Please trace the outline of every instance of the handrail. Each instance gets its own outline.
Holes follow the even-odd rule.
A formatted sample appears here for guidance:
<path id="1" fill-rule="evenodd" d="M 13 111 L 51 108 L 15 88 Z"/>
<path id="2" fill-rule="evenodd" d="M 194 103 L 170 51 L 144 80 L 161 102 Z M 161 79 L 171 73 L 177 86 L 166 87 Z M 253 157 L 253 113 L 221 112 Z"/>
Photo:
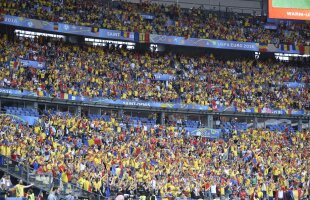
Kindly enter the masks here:
<path id="1" fill-rule="evenodd" d="M 0 170 L 17 178 L 28 184 L 33 184 L 33 186 L 39 189 L 48 193 L 55 186 L 62 186 L 63 189 L 64 186 L 59 178 L 52 176 L 52 172 L 44 173 L 38 173 L 35 169 L 28 165 L 25 165 L 18 161 L 12 160 L 12 159 L 0 154 Z M 73 195 L 77 195 L 80 197 L 87 197 L 92 195 L 96 197 L 96 199 L 100 200 L 105 198 L 99 194 L 91 192 L 86 191 L 82 189 L 78 186 L 72 183 L 68 183 L 66 186 L 67 191 L 63 191 L 62 195 L 66 195 L 70 194 Z"/>
<path id="2" fill-rule="evenodd" d="M 141 111 L 150 111 L 149 107 L 137 106 L 125 105 L 127 106 L 122 105 L 102 104 L 96 104 L 92 102 L 85 102 L 66 100 L 61 99 L 57 98 L 42 97 L 32 96 L 28 96 L 22 97 L 17 95 L 13 95 L 6 93 L 0 93 L 0 98 L 14 100 L 30 101 L 34 102 L 45 103 L 50 103 L 66 105 L 83 106 L 99 108 L 118 109 L 130 110 Z M 162 108 L 152 108 L 151 111 L 156 112 L 163 112 L 187 114 L 208 115 L 232 116 L 245 117 L 273 118 L 292 119 L 301 119 L 310 120 L 310 113 L 306 113 L 303 115 L 291 115 L 264 113 L 254 113 L 238 112 L 226 111 L 198 110 L 184 109 Z"/>

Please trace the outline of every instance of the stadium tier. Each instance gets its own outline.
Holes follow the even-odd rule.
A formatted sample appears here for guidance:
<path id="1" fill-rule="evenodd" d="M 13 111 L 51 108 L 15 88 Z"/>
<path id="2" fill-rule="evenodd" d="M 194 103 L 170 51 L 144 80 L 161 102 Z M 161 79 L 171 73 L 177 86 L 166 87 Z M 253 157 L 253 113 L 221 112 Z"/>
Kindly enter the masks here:
<path id="1" fill-rule="evenodd" d="M 266 29 L 269 24 L 266 17 L 237 14 L 234 13 L 222 15 L 216 12 L 206 11 L 199 7 L 191 9 L 181 9 L 178 5 L 165 6 L 157 4 L 144 3 L 136 4 L 124 2 L 114 2 L 108 5 L 100 2 L 78 0 L 54 1 L 29 1 L 19 0 L 15 1 L 7 0 L 1 0 L 0 13 L 17 16 L 43 20 L 54 22 L 61 22 L 75 25 L 90 26 L 97 30 L 103 28 L 123 31 L 124 37 L 129 37 L 129 32 L 152 33 L 162 35 L 169 35 L 196 38 L 227 40 L 243 42 L 254 42 L 266 44 L 293 44 L 297 46 L 309 41 L 309 24 L 305 23 L 297 23 L 287 24 L 281 23 L 277 25 L 273 24 L 271 30 Z"/>
<path id="2" fill-rule="evenodd" d="M 31 166 L 30 172 L 34 174 L 36 181 L 46 181 L 45 174 L 51 174 L 54 179 L 54 185 L 62 185 L 65 193 L 72 192 L 73 186 L 80 188 L 89 192 L 98 193 L 108 198 L 121 194 L 131 198 L 143 198 L 156 195 L 158 199 L 167 199 L 175 197 L 198 199 L 219 197 L 228 198 L 246 197 L 251 198 L 255 196 L 259 199 L 265 197 L 279 198 L 292 195 L 296 200 L 307 195 L 309 178 L 308 173 L 308 161 L 309 130 L 295 133 L 274 131 L 259 129 L 253 129 L 240 132 L 227 141 L 195 137 L 189 137 L 184 131 L 179 131 L 172 127 L 157 125 L 150 127 L 125 125 L 112 116 L 109 121 L 99 119 L 91 120 L 86 118 L 53 115 L 49 116 L 41 116 L 39 122 L 32 127 L 27 126 L 10 116 L 1 116 L 1 164 L 0 168 L 6 165 L 7 157 L 11 158 L 13 162 Z M 19 167 L 13 167 L 16 173 L 23 169 Z"/>
<path id="3" fill-rule="evenodd" d="M 0 59 L 0 87 L 34 92 L 39 96 L 53 97 L 71 100 L 78 97 L 98 97 L 110 99 L 129 100 L 142 100 L 146 102 L 177 103 L 201 105 L 215 111 L 224 108 L 228 109 L 233 108 L 240 112 L 246 112 L 249 107 L 258 111 L 275 109 L 282 110 L 309 110 L 310 95 L 308 87 L 293 87 L 286 83 L 292 82 L 308 85 L 310 80 L 309 68 L 303 66 L 299 67 L 297 63 L 288 63 L 273 61 L 244 60 L 238 59 L 234 60 L 218 59 L 211 55 L 193 57 L 171 53 L 167 54 L 152 52 L 141 53 L 114 46 L 110 47 L 77 46 L 59 41 L 48 40 L 44 38 L 28 39 L 24 38 L 10 41 L 3 37 L 0 41 L 3 55 Z M 169 79 L 157 79 L 156 74 L 167 75 Z"/>

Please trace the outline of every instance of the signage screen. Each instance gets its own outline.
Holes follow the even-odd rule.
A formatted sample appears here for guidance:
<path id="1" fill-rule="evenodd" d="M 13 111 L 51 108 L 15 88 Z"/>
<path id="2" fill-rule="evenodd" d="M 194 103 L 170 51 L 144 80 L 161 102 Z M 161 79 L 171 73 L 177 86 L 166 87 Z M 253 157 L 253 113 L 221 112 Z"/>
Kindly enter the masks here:
<path id="1" fill-rule="evenodd" d="M 269 0 L 268 12 L 269 18 L 285 19 L 300 20 L 310 20 L 310 0 Z"/>

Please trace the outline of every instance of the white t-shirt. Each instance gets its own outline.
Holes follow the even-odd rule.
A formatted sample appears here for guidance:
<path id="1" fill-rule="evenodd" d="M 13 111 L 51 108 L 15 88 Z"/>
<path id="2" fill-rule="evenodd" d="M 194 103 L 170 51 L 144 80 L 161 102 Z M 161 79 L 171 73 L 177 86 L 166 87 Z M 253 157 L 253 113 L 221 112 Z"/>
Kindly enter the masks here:
<path id="1" fill-rule="evenodd" d="M 216 185 L 211 185 L 211 192 L 212 194 L 216 194 Z"/>
<path id="2" fill-rule="evenodd" d="M 284 197 L 283 191 L 281 190 L 279 190 L 278 193 L 278 198 L 279 198 L 283 199 Z"/>

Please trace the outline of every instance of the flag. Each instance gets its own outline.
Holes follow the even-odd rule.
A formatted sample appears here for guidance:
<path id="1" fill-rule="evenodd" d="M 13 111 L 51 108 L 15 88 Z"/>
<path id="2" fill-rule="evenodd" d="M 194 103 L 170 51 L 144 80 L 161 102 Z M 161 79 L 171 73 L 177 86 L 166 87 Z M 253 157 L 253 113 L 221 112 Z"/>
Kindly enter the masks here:
<path id="1" fill-rule="evenodd" d="M 54 23 L 54 30 L 57 31 L 58 31 L 58 23 Z"/>
<path id="2" fill-rule="evenodd" d="M 91 32 L 96 33 L 98 33 L 99 32 L 99 28 L 97 27 L 92 27 L 91 30 Z"/>
<path id="3" fill-rule="evenodd" d="M 258 107 L 254 108 L 254 112 L 257 113 L 261 113 L 261 108 L 256 108 Z"/>
<path id="4" fill-rule="evenodd" d="M 259 46 L 259 51 L 262 52 L 267 52 L 268 50 L 268 44 L 262 43 L 260 43 Z"/>
<path id="5" fill-rule="evenodd" d="M 149 43 L 150 41 L 150 34 L 148 33 L 139 33 L 139 42 L 144 43 Z"/>
<path id="6" fill-rule="evenodd" d="M 122 31 L 121 34 L 121 36 L 125 38 L 129 38 L 130 36 L 130 32 L 126 31 Z"/>
<path id="7" fill-rule="evenodd" d="M 63 99 L 68 99 L 68 94 L 66 93 L 63 94 Z"/>
<path id="8" fill-rule="evenodd" d="M 281 44 L 281 50 L 284 51 L 289 51 L 289 46 L 284 44 Z"/>
<path id="9" fill-rule="evenodd" d="M 15 61 L 10 61 L 10 68 L 16 68 L 18 63 Z"/>
<path id="10" fill-rule="evenodd" d="M 285 51 L 289 51 L 289 45 L 284 45 L 284 49 Z"/>
<path id="11" fill-rule="evenodd" d="M 139 34 L 140 33 L 136 32 L 134 34 L 134 40 L 135 42 L 139 42 Z"/>

